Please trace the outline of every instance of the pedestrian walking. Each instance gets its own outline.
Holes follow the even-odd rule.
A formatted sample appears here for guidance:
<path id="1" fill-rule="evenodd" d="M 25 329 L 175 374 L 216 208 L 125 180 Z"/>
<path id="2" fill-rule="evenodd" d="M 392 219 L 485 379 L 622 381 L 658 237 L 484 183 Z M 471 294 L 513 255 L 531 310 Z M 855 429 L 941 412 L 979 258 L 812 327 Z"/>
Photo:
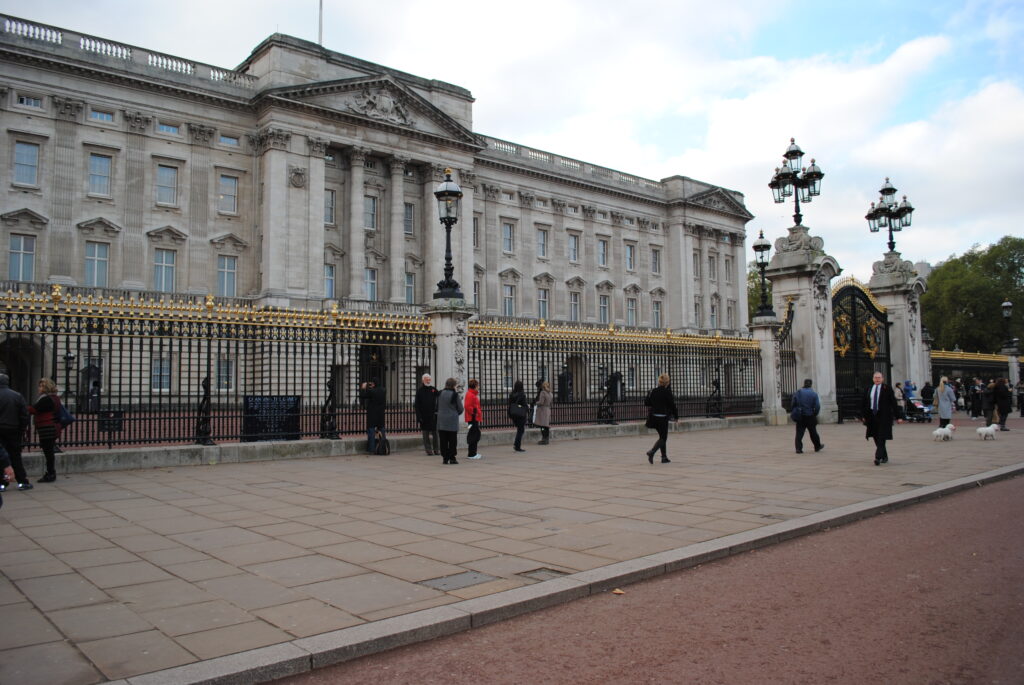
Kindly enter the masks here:
<path id="1" fill-rule="evenodd" d="M 525 452 L 521 445 L 528 413 L 528 407 L 522 380 L 516 380 L 513 385 L 513 389 L 508 398 L 508 415 L 511 419 L 516 429 L 514 441 L 514 450 L 518 452 Z"/>
<path id="2" fill-rule="evenodd" d="M 465 419 L 469 427 L 467 434 L 467 459 L 477 460 L 484 456 L 477 451 L 479 439 L 481 435 L 480 424 L 482 420 L 482 413 L 478 390 L 479 384 L 477 379 L 469 379 L 465 402 Z"/>
<path id="3" fill-rule="evenodd" d="M 1007 379 L 1003 378 L 998 378 L 994 390 L 994 400 L 998 415 L 999 430 L 1005 431 L 1011 430 L 1006 426 L 1006 422 L 1011 409 L 1012 397 L 1012 392 L 1009 387 Z"/>
<path id="4" fill-rule="evenodd" d="M 438 394 L 437 409 L 437 428 L 439 436 L 441 456 L 443 457 L 443 464 L 458 464 L 457 457 L 457 441 L 460 419 L 464 411 L 463 403 L 457 389 L 457 380 L 453 378 L 448 378 L 445 383 L 445 388 Z"/>
<path id="5" fill-rule="evenodd" d="M 0 372 L 0 444 L 7 453 L 19 490 L 30 490 L 34 488 L 29 480 L 22 461 L 22 437 L 29 424 L 29 417 L 28 406 L 23 396 L 16 391 L 10 388 L 10 377 Z M 0 493 L 8 488 L 9 479 L 0 483 Z"/>
<path id="6" fill-rule="evenodd" d="M 549 382 L 543 381 L 539 390 L 535 405 L 534 418 L 534 425 L 541 429 L 541 440 L 537 443 L 540 445 L 545 445 L 549 444 L 551 410 L 553 398 Z"/>
<path id="7" fill-rule="evenodd" d="M 35 403 L 28 408 L 33 417 L 36 431 L 45 460 L 45 474 L 36 482 L 43 483 L 48 483 L 56 481 L 55 456 L 55 444 L 61 433 L 61 425 L 59 421 L 61 401 L 57 393 L 57 386 L 51 379 L 43 377 L 38 383 L 39 397 Z"/>
<path id="8" fill-rule="evenodd" d="M 990 379 L 984 386 L 981 393 L 981 400 L 982 410 L 985 420 L 986 427 L 993 425 L 994 412 L 996 408 L 995 399 L 995 381 Z"/>
<path id="9" fill-rule="evenodd" d="M 949 385 L 947 377 L 943 376 L 935 390 L 934 396 L 940 423 L 939 427 L 944 428 L 949 424 L 956 407 L 956 395 L 953 387 Z"/>
<path id="10" fill-rule="evenodd" d="M 662 373 L 658 379 L 658 385 L 649 392 L 645 400 L 645 405 L 648 409 L 647 427 L 656 429 L 659 438 L 654 445 L 647 453 L 648 460 L 652 465 L 655 453 L 660 450 L 661 456 L 661 463 L 670 463 L 667 453 L 668 422 L 677 420 L 678 414 L 670 386 L 670 376 L 666 373 Z"/>
<path id="11" fill-rule="evenodd" d="M 386 438 L 385 427 L 386 396 L 383 388 L 378 387 L 374 381 L 368 381 L 361 384 L 360 397 L 366 412 L 367 444 L 368 453 L 376 454 L 377 442 L 376 437 L 379 432 L 381 438 Z"/>
<path id="12" fill-rule="evenodd" d="M 904 383 L 903 388 L 904 390 L 905 400 L 910 401 L 914 398 L 917 388 L 915 384 L 910 379 L 906 379 Z"/>
<path id="13" fill-rule="evenodd" d="M 889 461 L 885 442 L 892 439 L 892 426 L 894 422 L 903 423 L 896 416 L 897 407 L 892 387 L 884 383 L 884 377 L 882 373 L 876 371 L 873 376 L 873 385 L 865 392 L 862 402 L 861 420 L 866 427 L 866 439 L 873 439 L 876 447 L 874 461 L 875 466 Z"/>
<path id="14" fill-rule="evenodd" d="M 1020 417 L 1024 418 L 1024 379 L 1022 379 L 1017 382 L 1016 389 L 1018 408 L 1020 413 Z"/>
<path id="15" fill-rule="evenodd" d="M 983 416 L 983 394 L 985 387 L 980 378 L 975 378 L 971 386 L 969 396 L 970 394 L 971 417 L 973 421 Z"/>
<path id="16" fill-rule="evenodd" d="M 437 397 L 439 392 L 432 384 L 432 378 L 430 374 L 423 374 L 421 378 L 422 384 L 417 390 L 414 401 L 414 408 L 419 426 L 421 430 L 424 447 L 427 455 L 440 455 L 439 438 L 437 430 Z"/>
<path id="17" fill-rule="evenodd" d="M 926 407 L 933 406 L 935 388 L 931 385 L 930 381 L 926 381 L 924 385 L 921 389 L 921 398 L 922 402 Z"/>
<path id="18" fill-rule="evenodd" d="M 821 441 L 817 429 L 817 417 L 820 411 L 820 399 L 818 395 L 812 388 L 812 378 L 804 379 L 803 387 L 793 394 L 791 400 L 792 408 L 791 415 L 796 425 L 795 447 L 797 454 L 803 454 L 803 438 L 805 431 L 809 434 L 815 452 L 820 452 L 825 446 Z"/>
<path id="19" fill-rule="evenodd" d="M 894 387 L 894 393 L 897 403 L 899 418 L 905 418 L 906 414 L 906 402 L 901 383 L 897 382 Z"/>

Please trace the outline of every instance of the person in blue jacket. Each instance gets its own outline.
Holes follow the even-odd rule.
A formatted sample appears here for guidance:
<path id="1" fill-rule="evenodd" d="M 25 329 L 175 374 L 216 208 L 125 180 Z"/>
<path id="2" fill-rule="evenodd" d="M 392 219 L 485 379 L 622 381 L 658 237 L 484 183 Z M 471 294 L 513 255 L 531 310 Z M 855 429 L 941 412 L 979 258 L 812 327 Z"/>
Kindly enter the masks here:
<path id="1" fill-rule="evenodd" d="M 821 442 L 817 429 L 817 417 L 820 411 L 820 400 L 818 395 L 812 388 L 812 379 L 804 379 L 803 387 L 793 394 L 791 401 L 792 410 L 791 417 L 796 425 L 795 446 L 797 454 L 803 454 L 803 437 L 806 430 L 808 432 L 815 452 L 821 451 L 826 446 Z"/>

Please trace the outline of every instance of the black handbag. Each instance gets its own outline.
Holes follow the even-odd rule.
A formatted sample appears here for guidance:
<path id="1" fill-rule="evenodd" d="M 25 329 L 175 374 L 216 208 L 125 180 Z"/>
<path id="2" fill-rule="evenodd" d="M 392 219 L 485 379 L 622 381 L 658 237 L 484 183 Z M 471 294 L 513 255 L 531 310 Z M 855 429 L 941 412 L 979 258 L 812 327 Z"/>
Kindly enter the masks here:
<path id="1" fill-rule="evenodd" d="M 510 405 L 509 413 L 512 418 L 517 419 L 525 419 L 527 415 L 527 410 L 526 406 L 518 404 Z"/>
<path id="2" fill-rule="evenodd" d="M 657 428 L 657 420 L 653 413 L 649 413 L 645 425 L 648 428 Z"/>

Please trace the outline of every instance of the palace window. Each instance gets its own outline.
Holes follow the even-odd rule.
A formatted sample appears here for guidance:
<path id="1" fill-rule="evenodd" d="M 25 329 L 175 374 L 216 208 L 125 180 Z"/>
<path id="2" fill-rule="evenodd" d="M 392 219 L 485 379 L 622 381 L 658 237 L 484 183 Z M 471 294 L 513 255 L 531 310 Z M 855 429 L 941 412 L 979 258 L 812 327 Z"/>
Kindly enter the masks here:
<path id="1" fill-rule="evenodd" d="M 234 146 L 239 146 L 240 140 L 238 137 L 221 134 L 219 137 L 219 143 L 223 145 Z"/>
<path id="2" fill-rule="evenodd" d="M 718 308 L 716 304 L 711 304 L 709 311 L 709 327 L 712 329 L 718 329 Z"/>
<path id="3" fill-rule="evenodd" d="M 111 193 L 111 179 L 112 159 L 110 156 L 91 153 L 89 157 L 89 194 L 109 197 Z"/>
<path id="4" fill-rule="evenodd" d="M 218 275 L 217 288 L 217 292 L 218 296 L 227 297 L 234 297 L 236 293 L 237 257 L 233 256 L 218 255 L 217 262 Z"/>
<path id="5" fill-rule="evenodd" d="M 727 256 L 724 260 L 724 268 L 725 272 L 724 276 L 726 284 L 730 284 L 733 282 L 732 263 L 732 259 Z"/>
<path id="6" fill-rule="evenodd" d="M 158 165 L 156 186 L 157 194 L 157 203 L 164 205 L 175 205 L 177 201 L 177 193 L 178 171 L 176 167 L 164 165 Z"/>
<path id="7" fill-rule="evenodd" d="M 516 314 L 515 300 L 516 292 L 516 287 L 513 285 L 503 285 L 503 315 L 508 316 L 515 316 Z"/>
<path id="8" fill-rule="evenodd" d="M 324 282 L 325 298 L 330 299 L 335 298 L 336 268 L 335 264 L 324 264 Z"/>
<path id="9" fill-rule="evenodd" d="M 151 358 L 150 362 L 151 372 L 151 390 L 161 392 L 171 391 L 171 360 L 169 354 L 163 353 Z"/>
<path id="10" fill-rule="evenodd" d="M 89 287 L 106 287 L 108 282 L 109 244 L 91 241 L 87 241 L 85 255 L 85 285 Z"/>
<path id="11" fill-rule="evenodd" d="M 651 248 L 651 272 L 655 274 L 661 273 L 661 250 L 657 248 Z"/>
<path id="12" fill-rule="evenodd" d="M 175 285 L 175 266 L 176 252 L 173 250 L 161 249 L 156 249 L 154 253 L 154 268 L 153 289 L 159 292 L 173 292 Z"/>
<path id="13" fill-rule="evenodd" d="M 539 288 L 537 292 L 537 314 L 538 318 L 546 320 L 549 318 L 549 303 L 550 291 L 546 288 Z"/>
<path id="14" fill-rule="evenodd" d="M 662 302 L 657 300 L 652 302 L 652 326 L 655 328 L 660 328 L 663 326 L 662 319 Z"/>
<path id="15" fill-rule="evenodd" d="M 161 133 L 176 135 L 180 134 L 180 127 L 177 125 L 160 122 L 157 126 L 157 131 Z"/>
<path id="16" fill-rule="evenodd" d="M 607 295 L 599 295 L 598 300 L 598 315 L 599 323 L 605 324 L 609 323 L 610 317 L 610 297 Z"/>
<path id="17" fill-rule="evenodd" d="M 238 189 L 239 181 L 238 177 L 223 174 L 219 176 L 218 211 L 223 213 L 236 214 L 238 210 Z"/>
<path id="18" fill-rule="evenodd" d="M 364 196 L 364 228 L 375 229 L 377 228 L 377 198 L 373 196 Z"/>
<path id="19" fill-rule="evenodd" d="M 411 203 L 404 203 L 403 228 L 405 235 L 414 235 L 415 205 Z"/>
<path id="20" fill-rule="evenodd" d="M 474 280 L 473 285 L 473 306 L 479 308 L 480 298 L 480 280 Z"/>
<path id="21" fill-rule="evenodd" d="M 234 359 L 228 357 L 220 356 L 217 361 L 217 390 L 222 391 L 231 391 L 234 387 Z"/>
<path id="22" fill-rule="evenodd" d="M 15 143 L 14 184 L 34 186 L 38 185 L 38 176 L 40 147 L 38 144 L 22 142 Z"/>
<path id="23" fill-rule="evenodd" d="M 695 250 L 692 256 L 694 279 L 701 279 L 701 266 L 700 253 Z"/>
<path id="24" fill-rule="evenodd" d="M 549 232 L 545 229 L 537 229 L 537 244 L 536 248 L 538 257 L 548 257 L 548 242 Z"/>
<path id="25" fill-rule="evenodd" d="M 377 270 L 372 268 L 366 268 L 364 272 L 364 281 L 366 296 L 369 301 L 376 301 L 378 298 L 377 285 Z"/>
<path id="26" fill-rule="evenodd" d="M 608 265 L 608 240 L 604 239 L 599 239 L 597 243 L 597 265 L 603 267 Z"/>
<path id="27" fill-rule="evenodd" d="M 508 253 L 514 252 L 515 224 L 508 222 L 503 222 L 502 227 L 502 241 L 503 252 Z"/>
<path id="28" fill-rule="evenodd" d="M 474 248 L 480 248 L 480 224 L 479 217 L 474 216 L 472 222 L 472 243 Z"/>
<path id="29" fill-rule="evenodd" d="M 112 112 L 92 109 L 89 114 L 90 119 L 95 121 L 110 122 L 114 122 L 114 116 Z"/>
<path id="30" fill-rule="evenodd" d="M 637 326 L 637 298 L 626 298 L 626 324 L 629 326 Z"/>
<path id="31" fill-rule="evenodd" d="M 415 274 L 407 272 L 405 274 L 405 302 L 408 304 L 413 304 L 416 302 L 415 293 Z"/>
<path id="32" fill-rule="evenodd" d="M 336 220 L 336 191 L 331 189 L 325 189 L 324 194 L 324 223 L 327 225 L 334 225 Z"/>
<path id="33" fill-rule="evenodd" d="M 574 263 L 579 261 L 579 248 L 580 236 L 577 234 L 568 234 L 568 257 L 569 261 Z"/>
<path id="34" fill-rule="evenodd" d="M 634 244 L 625 244 L 625 267 L 627 271 L 634 271 L 636 267 L 635 259 L 636 247 Z"/>
<path id="35" fill-rule="evenodd" d="M 42 99 L 38 97 L 23 95 L 19 95 L 17 101 L 19 105 L 36 108 L 42 108 Z"/>
<path id="36" fill-rule="evenodd" d="M 9 241 L 9 279 L 17 281 L 32 281 L 34 276 L 34 260 L 36 240 L 34 236 L 15 234 L 11 234 Z"/>
<path id="37" fill-rule="evenodd" d="M 708 256 L 708 274 L 709 280 L 713 281 L 717 280 L 717 255 L 712 254 Z"/>
<path id="38" fill-rule="evenodd" d="M 570 320 L 576 322 L 580 321 L 580 292 L 569 292 L 569 314 Z"/>

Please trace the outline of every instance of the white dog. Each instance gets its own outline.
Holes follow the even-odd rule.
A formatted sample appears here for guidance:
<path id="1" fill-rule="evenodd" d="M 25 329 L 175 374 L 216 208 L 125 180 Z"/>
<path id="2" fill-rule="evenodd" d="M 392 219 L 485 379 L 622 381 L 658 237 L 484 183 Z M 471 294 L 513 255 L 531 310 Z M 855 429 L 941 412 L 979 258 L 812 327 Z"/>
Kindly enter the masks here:
<path id="1" fill-rule="evenodd" d="M 953 432 L 956 428 L 951 424 L 944 427 L 939 427 L 932 432 L 935 441 L 949 441 L 953 439 Z"/>
<path id="2" fill-rule="evenodd" d="M 982 426 L 977 428 L 976 431 L 980 438 L 984 440 L 991 438 L 992 440 L 996 440 L 996 432 L 999 427 L 995 424 L 986 427 Z"/>

